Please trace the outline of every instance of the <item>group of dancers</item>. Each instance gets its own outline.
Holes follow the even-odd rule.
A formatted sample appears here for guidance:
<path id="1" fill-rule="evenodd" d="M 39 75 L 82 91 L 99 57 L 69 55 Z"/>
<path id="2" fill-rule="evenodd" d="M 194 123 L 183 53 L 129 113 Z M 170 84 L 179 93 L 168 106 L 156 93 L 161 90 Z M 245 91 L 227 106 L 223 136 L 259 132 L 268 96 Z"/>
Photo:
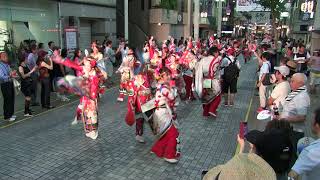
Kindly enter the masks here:
<path id="1" fill-rule="evenodd" d="M 180 155 L 179 126 L 178 118 L 176 110 L 179 102 L 184 101 L 188 102 L 194 100 L 198 97 L 201 101 L 203 105 L 203 116 L 217 118 L 217 109 L 221 100 L 221 82 L 220 77 L 222 54 L 238 47 L 233 47 L 237 42 L 222 43 L 211 35 L 207 42 L 194 41 L 190 37 L 184 44 L 176 45 L 174 39 L 170 37 L 167 41 L 163 42 L 161 49 L 157 47 L 155 39 L 151 36 L 144 44 L 142 58 L 136 57 L 136 51 L 132 48 L 128 48 L 120 66 L 117 71 L 121 76 L 117 101 L 123 102 L 127 95 L 127 113 L 125 117 L 125 122 L 131 127 L 134 123 L 136 127 L 136 140 L 141 143 L 145 142 L 143 137 L 144 129 L 144 124 L 148 124 L 157 140 L 150 151 L 170 163 L 177 163 Z M 80 61 L 73 61 L 69 59 L 63 59 L 58 53 L 54 53 L 51 58 L 56 63 L 62 64 L 67 67 L 75 69 L 77 76 L 66 76 L 58 82 L 61 92 L 62 90 L 77 94 L 81 96 L 77 111 L 77 119 L 82 120 L 85 133 L 87 137 L 94 139 L 98 138 L 98 103 L 99 95 L 103 93 L 105 87 L 103 84 L 108 78 L 108 74 L 105 67 L 102 67 L 99 62 L 102 58 L 102 54 L 97 49 L 97 44 L 91 43 L 92 53 L 86 53 L 86 56 Z"/>

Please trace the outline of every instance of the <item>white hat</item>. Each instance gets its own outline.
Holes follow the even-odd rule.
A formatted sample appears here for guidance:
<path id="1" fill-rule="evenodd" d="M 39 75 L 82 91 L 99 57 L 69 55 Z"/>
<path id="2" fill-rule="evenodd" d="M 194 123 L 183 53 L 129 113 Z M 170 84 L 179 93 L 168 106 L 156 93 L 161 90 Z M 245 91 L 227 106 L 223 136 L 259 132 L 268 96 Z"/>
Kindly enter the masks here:
<path id="1" fill-rule="evenodd" d="M 279 71 L 281 75 L 283 75 L 285 77 L 289 75 L 290 73 L 290 71 L 288 67 L 286 66 L 281 66 L 277 67 L 274 67 L 274 69 Z"/>

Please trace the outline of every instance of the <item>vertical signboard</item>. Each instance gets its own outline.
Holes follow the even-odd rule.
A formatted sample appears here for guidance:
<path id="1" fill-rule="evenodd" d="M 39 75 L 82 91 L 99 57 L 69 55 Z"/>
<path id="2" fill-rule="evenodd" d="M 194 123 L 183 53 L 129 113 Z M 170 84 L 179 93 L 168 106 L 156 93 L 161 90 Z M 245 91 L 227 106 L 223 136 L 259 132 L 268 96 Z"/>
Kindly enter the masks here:
<path id="1" fill-rule="evenodd" d="M 66 28 L 65 31 L 65 40 L 66 48 L 69 49 L 73 49 L 77 48 L 77 29 L 75 28 Z"/>

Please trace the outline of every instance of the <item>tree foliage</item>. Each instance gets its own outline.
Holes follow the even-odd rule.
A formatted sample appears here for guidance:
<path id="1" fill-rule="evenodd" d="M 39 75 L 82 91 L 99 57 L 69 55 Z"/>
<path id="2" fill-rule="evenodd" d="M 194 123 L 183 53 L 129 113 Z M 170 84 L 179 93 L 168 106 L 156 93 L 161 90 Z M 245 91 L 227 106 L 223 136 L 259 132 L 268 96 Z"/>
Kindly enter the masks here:
<path id="1" fill-rule="evenodd" d="M 280 18 L 280 16 L 281 12 L 285 12 L 286 11 L 286 7 L 285 6 L 287 2 L 288 4 L 288 0 L 260 0 L 255 2 L 258 4 L 259 4 L 267 10 L 270 10 L 272 17 L 273 20 L 277 19 L 275 18 Z"/>
<path id="2" fill-rule="evenodd" d="M 171 10 L 176 10 L 177 8 L 177 0 L 161 0 L 160 4 L 159 5 L 161 8 Z"/>

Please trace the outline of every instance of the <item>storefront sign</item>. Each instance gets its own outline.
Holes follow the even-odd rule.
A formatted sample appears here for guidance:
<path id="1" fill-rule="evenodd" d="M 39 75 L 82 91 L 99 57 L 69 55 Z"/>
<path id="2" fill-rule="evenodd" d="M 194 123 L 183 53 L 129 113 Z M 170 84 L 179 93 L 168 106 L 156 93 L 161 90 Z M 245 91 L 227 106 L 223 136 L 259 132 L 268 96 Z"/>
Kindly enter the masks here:
<path id="1" fill-rule="evenodd" d="M 241 11 L 239 12 L 248 11 L 268 11 L 268 10 L 263 8 L 262 6 L 257 3 L 257 0 L 237 0 L 236 12 L 237 11 Z"/>
<path id="2" fill-rule="evenodd" d="M 67 28 L 69 29 L 65 29 L 65 40 L 67 49 L 73 49 L 77 48 L 77 29 L 73 28 Z"/>

